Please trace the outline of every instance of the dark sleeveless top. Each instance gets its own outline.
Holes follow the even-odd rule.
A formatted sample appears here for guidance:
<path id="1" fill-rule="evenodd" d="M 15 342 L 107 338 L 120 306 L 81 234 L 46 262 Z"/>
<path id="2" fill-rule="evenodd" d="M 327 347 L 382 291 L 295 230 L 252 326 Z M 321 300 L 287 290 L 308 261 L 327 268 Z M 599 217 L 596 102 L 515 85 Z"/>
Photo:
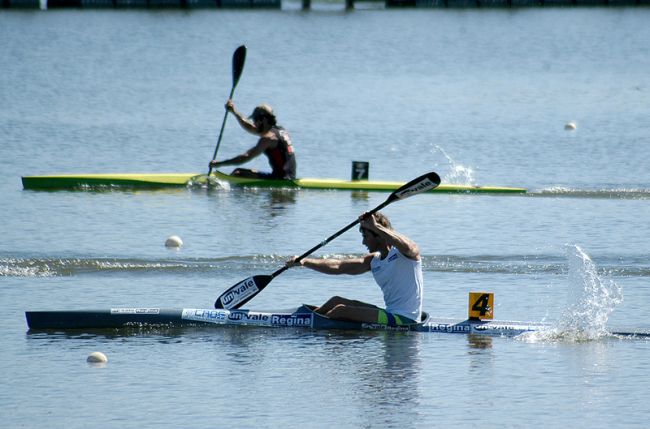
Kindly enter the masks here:
<path id="1" fill-rule="evenodd" d="M 278 143 L 275 148 L 269 148 L 264 152 L 267 157 L 272 168 L 272 175 L 274 179 L 296 179 L 296 164 L 295 155 L 289 134 L 282 127 L 276 126 L 271 129 L 278 141 Z"/>

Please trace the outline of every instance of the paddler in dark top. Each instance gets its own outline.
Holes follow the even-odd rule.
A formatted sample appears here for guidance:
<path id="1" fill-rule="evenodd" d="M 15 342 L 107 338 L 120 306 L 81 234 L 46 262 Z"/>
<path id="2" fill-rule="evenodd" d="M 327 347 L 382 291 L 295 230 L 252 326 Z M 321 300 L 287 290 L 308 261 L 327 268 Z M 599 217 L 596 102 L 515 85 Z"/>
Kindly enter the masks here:
<path id="1" fill-rule="evenodd" d="M 238 168 L 233 171 L 232 175 L 251 178 L 274 179 L 296 179 L 296 164 L 295 155 L 289 134 L 281 127 L 277 123 L 275 115 L 271 107 L 265 103 L 256 107 L 250 117 L 246 118 L 236 110 L 233 101 L 229 99 L 225 106 L 227 110 L 234 115 L 243 129 L 260 137 L 257 144 L 242 154 L 223 161 L 212 160 L 209 165 L 214 168 L 227 165 L 239 165 L 247 162 L 263 153 L 267 156 L 272 169 L 272 173 L 261 172 L 249 169 Z"/>

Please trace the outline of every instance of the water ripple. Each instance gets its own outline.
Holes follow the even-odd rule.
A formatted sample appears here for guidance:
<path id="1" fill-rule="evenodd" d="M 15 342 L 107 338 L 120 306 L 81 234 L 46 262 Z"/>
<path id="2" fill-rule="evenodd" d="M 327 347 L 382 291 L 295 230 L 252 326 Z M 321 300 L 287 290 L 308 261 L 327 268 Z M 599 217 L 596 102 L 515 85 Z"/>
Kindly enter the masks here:
<path id="1" fill-rule="evenodd" d="M 560 197 L 573 198 L 596 199 L 640 200 L 645 200 L 650 199 L 650 189 L 644 188 L 623 188 L 583 189 L 557 186 L 530 192 L 526 194 L 535 197 Z"/>
<path id="2" fill-rule="evenodd" d="M 72 276 L 111 272 L 156 275 L 163 273 L 184 274 L 194 274 L 224 272 L 274 271 L 283 265 L 290 255 L 257 254 L 244 256 L 231 256 L 219 258 L 172 258 L 156 259 L 122 258 L 34 258 L 0 257 L 0 277 L 45 277 Z M 552 255 L 472 255 L 468 256 L 446 255 L 424 255 L 423 260 L 423 271 L 428 272 L 487 273 L 530 275 L 537 274 L 566 274 L 568 270 L 566 258 Z M 619 257 L 600 259 L 598 273 L 621 277 L 650 277 L 650 265 L 645 258 L 640 256 L 623 259 Z M 360 256 L 355 254 L 332 254 L 323 256 L 341 259 Z"/>

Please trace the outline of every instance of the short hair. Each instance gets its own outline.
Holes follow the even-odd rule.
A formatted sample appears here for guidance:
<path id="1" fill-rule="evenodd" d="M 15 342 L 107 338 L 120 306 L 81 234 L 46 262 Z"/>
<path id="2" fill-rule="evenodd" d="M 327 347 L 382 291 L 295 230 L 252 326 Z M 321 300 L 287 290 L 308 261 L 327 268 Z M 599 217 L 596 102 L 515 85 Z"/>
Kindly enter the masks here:
<path id="1" fill-rule="evenodd" d="M 376 212 L 374 215 L 376 219 L 377 223 L 387 228 L 392 230 L 393 229 L 390 221 L 387 216 L 380 212 Z"/>
<path id="2" fill-rule="evenodd" d="M 267 118 L 271 126 L 275 126 L 277 123 L 276 117 L 272 108 L 272 107 L 267 104 L 261 104 L 255 108 L 249 118 L 255 120 L 261 118 Z"/>

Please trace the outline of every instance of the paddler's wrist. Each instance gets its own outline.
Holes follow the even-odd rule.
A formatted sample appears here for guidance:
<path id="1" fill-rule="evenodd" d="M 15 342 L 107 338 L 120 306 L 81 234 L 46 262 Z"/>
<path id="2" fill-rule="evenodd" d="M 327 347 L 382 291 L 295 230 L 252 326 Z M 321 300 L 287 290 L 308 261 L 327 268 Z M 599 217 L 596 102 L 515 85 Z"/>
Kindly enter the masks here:
<path id="1" fill-rule="evenodd" d="M 304 259 L 300 259 L 296 256 L 294 256 L 294 257 L 288 260 L 285 265 L 289 267 L 292 267 L 303 266 L 303 264 L 305 260 Z"/>

